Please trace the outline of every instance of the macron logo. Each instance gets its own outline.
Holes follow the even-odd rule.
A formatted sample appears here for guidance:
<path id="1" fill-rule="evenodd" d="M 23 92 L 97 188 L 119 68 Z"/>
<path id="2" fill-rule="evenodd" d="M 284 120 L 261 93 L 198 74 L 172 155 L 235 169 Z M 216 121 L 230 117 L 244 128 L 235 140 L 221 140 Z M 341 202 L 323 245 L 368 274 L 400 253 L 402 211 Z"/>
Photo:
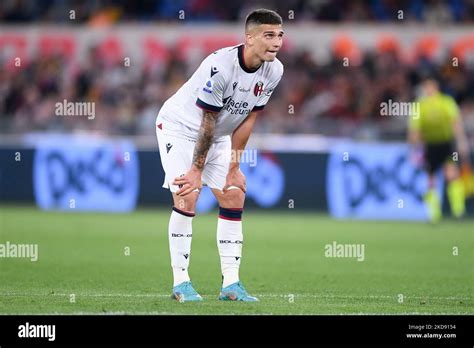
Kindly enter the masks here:
<path id="1" fill-rule="evenodd" d="M 55 325 L 36 325 L 27 323 L 18 327 L 19 331 L 18 333 L 18 337 L 23 338 L 48 338 L 49 341 L 55 341 Z"/>
<path id="2" fill-rule="evenodd" d="M 211 69 L 211 71 L 210 76 L 212 77 L 219 72 L 217 68 L 217 67 L 212 66 Z"/>

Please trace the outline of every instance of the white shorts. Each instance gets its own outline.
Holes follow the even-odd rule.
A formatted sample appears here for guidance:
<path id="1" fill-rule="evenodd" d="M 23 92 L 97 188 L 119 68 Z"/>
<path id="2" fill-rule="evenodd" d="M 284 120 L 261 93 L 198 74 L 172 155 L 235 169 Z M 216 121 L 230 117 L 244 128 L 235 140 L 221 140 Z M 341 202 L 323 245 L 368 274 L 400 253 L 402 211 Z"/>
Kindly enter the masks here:
<path id="1" fill-rule="evenodd" d="M 191 169 L 194 150 L 196 143 L 194 140 L 189 139 L 178 136 L 167 128 L 167 123 L 159 115 L 155 125 L 161 161 L 165 174 L 165 178 L 162 187 L 168 189 L 172 192 L 179 191 L 179 186 L 171 184 L 175 178 L 184 175 Z M 226 141 L 217 142 L 212 144 L 208 152 L 207 157 L 202 175 L 202 183 L 210 188 L 222 190 L 225 184 L 231 158 L 231 140 L 229 136 Z M 161 123 L 161 129 L 157 126 Z"/>

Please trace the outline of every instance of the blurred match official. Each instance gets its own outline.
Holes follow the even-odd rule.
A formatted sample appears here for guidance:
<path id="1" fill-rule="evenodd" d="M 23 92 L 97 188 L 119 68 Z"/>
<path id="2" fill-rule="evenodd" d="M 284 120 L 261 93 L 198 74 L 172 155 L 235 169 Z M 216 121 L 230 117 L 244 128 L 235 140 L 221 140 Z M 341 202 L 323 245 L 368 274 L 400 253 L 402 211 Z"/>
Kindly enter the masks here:
<path id="1" fill-rule="evenodd" d="M 411 117 L 409 121 L 408 141 L 415 146 L 423 146 L 424 162 L 424 167 L 429 176 L 428 189 L 424 199 L 428 209 L 430 220 L 437 223 L 442 217 L 441 201 L 435 188 L 436 184 L 435 176 L 439 169 L 443 168 L 443 174 L 447 182 L 447 193 L 452 215 L 458 218 L 465 214 L 465 189 L 461 179 L 458 163 L 458 153 L 464 165 L 469 165 L 469 148 L 463 125 L 462 118 L 456 101 L 450 96 L 441 92 L 437 80 L 428 78 L 423 81 L 421 86 L 422 94 L 418 100 L 419 106 L 419 115 Z"/>

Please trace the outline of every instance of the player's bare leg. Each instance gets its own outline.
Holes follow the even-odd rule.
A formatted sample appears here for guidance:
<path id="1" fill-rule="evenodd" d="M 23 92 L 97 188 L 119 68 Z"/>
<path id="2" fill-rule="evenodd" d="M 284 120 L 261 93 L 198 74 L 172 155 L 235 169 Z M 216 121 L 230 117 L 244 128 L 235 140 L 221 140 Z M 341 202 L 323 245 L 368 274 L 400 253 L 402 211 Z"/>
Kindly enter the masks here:
<path id="1" fill-rule="evenodd" d="M 242 216 L 245 198 L 245 193 L 239 188 L 231 185 L 227 190 L 223 191 L 215 189 L 212 190 L 219 203 L 219 214 L 217 232 L 217 243 L 220 256 L 223 279 L 221 293 L 218 299 L 225 300 L 234 300 L 250 302 L 259 301 L 254 297 L 248 295 L 239 279 L 239 270 L 242 254 L 243 241 L 242 224 Z"/>
<path id="2" fill-rule="evenodd" d="M 195 214 L 195 208 L 197 200 L 199 196 L 199 192 L 193 192 L 185 196 L 179 196 L 173 192 L 173 200 L 174 204 L 169 223 L 169 243 L 171 259 L 171 264 L 173 272 L 173 292 L 172 297 L 181 302 L 194 301 L 198 301 L 202 300 L 201 296 L 193 289 L 188 272 L 190 259 L 192 235 L 192 221 Z"/>
<path id="3" fill-rule="evenodd" d="M 434 173 L 429 173 L 428 184 L 428 191 L 424 198 L 426 204 L 428 208 L 429 216 L 430 221 L 434 223 L 439 221 L 442 218 L 441 201 L 436 190 L 436 181 Z"/>
<path id="4" fill-rule="evenodd" d="M 195 209 L 198 197 L 199 197 L 199 193 L 195 191 L 185 196 L 179 196 L 175 193 L 174 192 L 172 193 L 174 206 L 175 207 L 190 214 L 195 214 Z"/>
<path id="5" fill-rule="evenodd" d="M 465 197 L 464 188 L 460 175 L 459 170 L 456 164 L 451 162 L 445 164 L 443 169 L 447 183 L 447 194 L 450 205 L 452 215 L 458 218 L 463 216 L 465 212 Z"/>

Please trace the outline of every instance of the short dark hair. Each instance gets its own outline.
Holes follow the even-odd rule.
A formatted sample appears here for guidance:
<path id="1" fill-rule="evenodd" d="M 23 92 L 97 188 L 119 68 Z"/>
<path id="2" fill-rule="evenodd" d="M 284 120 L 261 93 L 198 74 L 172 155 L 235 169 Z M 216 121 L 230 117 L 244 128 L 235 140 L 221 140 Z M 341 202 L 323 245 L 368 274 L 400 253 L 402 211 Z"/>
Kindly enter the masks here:
<path id="1" fill-rule="evenodd" d="M 251 12 L 247 17 L 245 23 L 246 30 L 250 25 L 273 24 L 283 24 L 282 17 L 276 12 L 271 10 L 265 9 L 258 9 Z"/>

